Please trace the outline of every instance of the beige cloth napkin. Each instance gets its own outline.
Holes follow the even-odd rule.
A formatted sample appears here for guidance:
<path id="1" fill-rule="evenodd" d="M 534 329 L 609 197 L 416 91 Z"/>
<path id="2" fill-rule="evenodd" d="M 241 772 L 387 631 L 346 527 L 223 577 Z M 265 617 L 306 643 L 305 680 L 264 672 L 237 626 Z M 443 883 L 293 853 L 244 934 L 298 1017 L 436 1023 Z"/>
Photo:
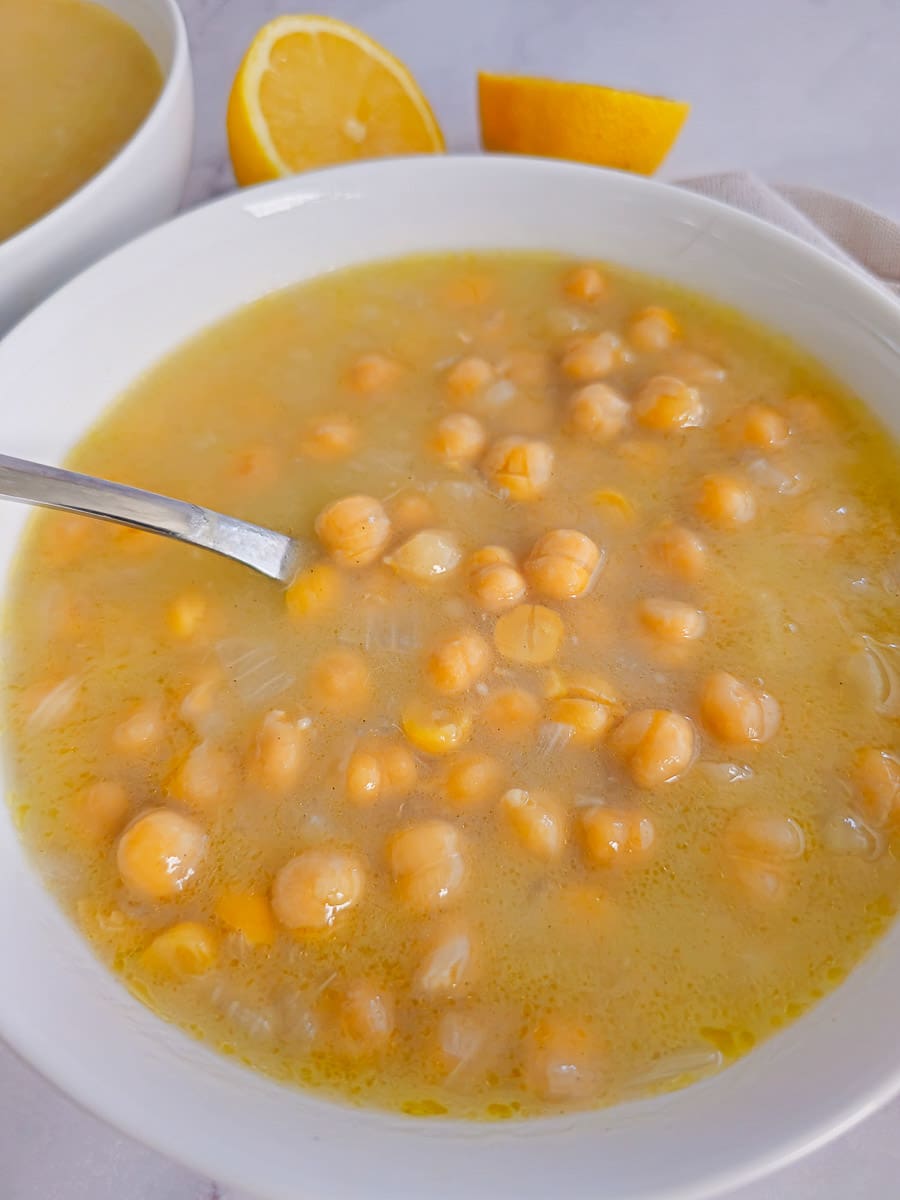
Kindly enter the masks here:
<path id="1" fill-rule="evenodd" d="M 854 201 L 811 188 L 770 185 L 751 174 L 735 172 L 681 180 L 679 185 L 743 210 L 779 226 L 823 250 L 851 267 L 863 270 L 876 278 L 896 296 L 900 296 L 900 225 L 885 216 Z"/>

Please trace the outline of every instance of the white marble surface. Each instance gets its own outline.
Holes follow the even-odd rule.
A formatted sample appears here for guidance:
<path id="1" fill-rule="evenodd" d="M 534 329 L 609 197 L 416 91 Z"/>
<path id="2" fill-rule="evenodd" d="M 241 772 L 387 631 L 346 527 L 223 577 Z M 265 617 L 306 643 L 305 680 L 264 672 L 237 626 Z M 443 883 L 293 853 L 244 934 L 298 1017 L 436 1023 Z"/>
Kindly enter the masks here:
<path id="1" fill-rule="evenodd" d="M 474 75 L 477 68 L 506 69 L 591 80 L 690 99 L 695 109 L 663 173 L 668 178 L 746 167 L 771 180 L 824 187 L 855 198 L 900 218 L 900 0 L 523 0 L 316 0 L 313 7 L 357 22 L 408 62 L 429 94 L 452 151 L 477 148 Z M 0 1200 L 245 1200 L 124 1138 L 75 1107 L 0 1046 Z M 277 12 L 300 8 L 299 0 L 181 0 L 191 30 L 198 94 L 198 137 L 187 202 L 194 203 L 234 186 L 225 155 L 223 116 L 230 78 L 256 26 Z M 900 1100 L 836 1142 L 774 1176 L 731 1194 L 726 1200 L 894 1200 L 900 1193 Z"/>

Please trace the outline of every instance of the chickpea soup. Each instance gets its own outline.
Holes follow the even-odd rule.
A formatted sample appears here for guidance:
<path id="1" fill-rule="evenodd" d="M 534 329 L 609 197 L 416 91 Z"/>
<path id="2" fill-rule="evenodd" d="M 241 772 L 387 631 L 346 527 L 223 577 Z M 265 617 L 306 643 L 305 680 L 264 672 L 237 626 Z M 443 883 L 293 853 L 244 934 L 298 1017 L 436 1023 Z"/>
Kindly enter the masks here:
<path id="1" fill-rule="evenodd" d="M 315 549 L 286 590 L 233 564 L 158 538 L 58 513 L 35 518 L 12 584 L 8 700 L 14 817 L 46 880 L 101 958 L 153 1010 L 253 1068 L 346 1099 L 416 1114 L 501 1118 L 596 1106 L 679 1086 L 726 1065 L 801 1013 L 843 978 L 892 919 L 900 893 L 900 626 L 897 450 L 860 405 L 792 347 L 734 314 L 666 284 L 600 265 L 513 254 L 422 258 L 349 270 L 264 299 L 187 345 L 140 381 L 72 455 L 77 468 L 186 498 L 307 538 Z"/>
<path id="2" fill-rule="evenodd" d="M 0 243 L 56 207 L 104 167 L 138 128 L 160 93 L 162 77 L 155 57 L 136 31 L 104 6 L 84 0 L 0 0 L 0 204 Z"/>

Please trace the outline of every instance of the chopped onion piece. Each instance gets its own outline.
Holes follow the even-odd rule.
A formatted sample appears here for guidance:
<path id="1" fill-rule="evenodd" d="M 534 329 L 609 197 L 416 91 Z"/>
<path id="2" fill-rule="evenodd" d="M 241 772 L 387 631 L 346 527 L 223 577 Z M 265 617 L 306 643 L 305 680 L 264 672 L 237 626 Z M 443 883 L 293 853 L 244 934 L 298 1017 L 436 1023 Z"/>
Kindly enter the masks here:
<path id="1" fill-rule="evenodd" d="M 798 495 L 808 490 L 811 481 L 799 471 L 786 471 L 770 459 L 759 457 L 750 461 L 747 466 L 747 474 L 761 487 L 785 495 Z"/>
<path id="2" fill-rule="evenodd" d="M 78 677 L 72 676 L 64 679 L 49 690 L 40 700 L 28 718 L 28 724 L 30 729 L 46 730 L 58 724 L 68 716 L 74 707 L 81 684 Z"/>
<path id="3" fill-rule="evenodd" d="M 859 636 L 857 646 L 845 660 L 845 670 L 849 678 L 859 690 L 862 696 L 879 714 L 891 717 L 900 717 L 900 643 L 893 641 L 882 641 L 864 634 Z"/>
<path id="4" fill-rule="evenodd" d="M 537 743 L 537 749 L 539 757 L 547 757 L 564 749 L 571 739 L 575 731 L 570 725 L 551 721 L 546 721 L 541 724 L 538 734 Z"/>
<path id="5" fill-rule="evenodd" d="M 256 706 L 266 704 L 285 691 L 294 683 L 294 676 L 280 669 L 279 657 L 270 646 L 239 638 L 229 638 L 218 642 L 215 647 L 216 653 L 229 679 L 245 703 Z"/>
<path id="6" fill-rule="evenodd" d="M 473 1014 L 451 1009 L 442 1016 L 438 1029 L 438 1038 L 441 1050 L 450 1069 L 447 1079 L 452 1079 L 474 1063 L 481 1054 L 487 1039 L 487 1029 Z"/>
<path id="7" fill-rule="evenodd" d="M 265 1040 L 274 1036 L 276 1017 L 275 1010 L 270 1006 L 254 1007 L 245 1003 L 225 982 L 220 980 L 215 984 L 210 993 L 210 999 L 214 1007 L 220 1011 L 232 1027 L 237 1028 L 256 1040 Z"/>
<path id="8" fill-rule="evenodd" d="M 362 633 L 354 637 L 347 632 L 341 635 L 340 640 L 346 644 L 361 645 L 368 652 L 380 652 L 399 655 L 408 654 L 421 647 L 422 642 L 420 629 L 417 623 L 400 621 L 395 614 L 368 606 L 365 610 Z"/>
<path id="9" fill-rule="evenodd" d="M 559 307 L 547 311 L 547 325 L 550 333 L 559 336 L 582 332 L 588 329 L 590 320 L 587 314 L 569 308 Z"/>
<path id="10" fill-rule="evenodd" d="M 823 831 L 823 840 L 828 849 L 836 853 L 857 856 L 871 862 L 881 857 L 885 849 L 885 839 L 882 833 L 871 828 L 859 816 L 848 814 L 834 815 L 826 821 Z"/>
<path id="11" fill-rule="evenodd" d="M 712 781 L 718 783 L 727 784 L 744 781 L 753 777 L 754 771 L 750 765 L 731 762 L 713 762 L 703 761 L 697 764 L 697 769 Z"/>
<path id="12" fill-rule="evenodd" d="M 505 407 L 517 396 L 518 390 L 515 384 L 510 380 L 500 379 L 489 386 L 486 390 L 483 397 L 483 403 L 487 408 L 496 409 Z"/>
<path id="13" fill-rule="evenodd" d="M 574 807 L 578 809 L 600 807 L 607 804 L 607 799 L 603 796 L 592 794 L 580 793 L 575 796 L 574 803 Z"/>
<path id="14" fill-rule="evenodd" d="M 685 1075 L 709 1074 L 719 1069 L 724 1061 L 721 1052 L 711 1047 L 697 1047 L 678 1051 L 660 1058 L 645 1071 L 634 1078 L 628 1086 L 628 1090 L 640 1090 L 666 1082 L 673 1082 Z"/>
<path id="15" fill-rule="evenodd" d="M 417 582 L 426 582 L 439 579 L 455 570 L 463 556 L 457 537 L 449 531 L 437 529 L 424 529 L 414 534 L 389 555 L 384 558 L 384 562 L 404 578 Z"/>

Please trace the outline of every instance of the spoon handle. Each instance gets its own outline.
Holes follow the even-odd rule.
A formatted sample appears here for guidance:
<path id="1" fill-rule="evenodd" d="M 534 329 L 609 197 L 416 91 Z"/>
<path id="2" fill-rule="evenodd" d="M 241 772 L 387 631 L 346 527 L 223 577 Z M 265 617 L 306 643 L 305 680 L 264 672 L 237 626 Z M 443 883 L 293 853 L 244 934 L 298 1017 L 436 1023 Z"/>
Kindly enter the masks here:
<path id="1" fill-rule="evenodd" d="M 129 526 L 168 537 L 209 550 L 244 564 L 267 577 L 287 582 L 293 576 L 298 555 L 298 544 L 286 535 L 189 503 L 105 480 L 0 454 L 0 497 L 39 506 L 65 510 Z"/>

